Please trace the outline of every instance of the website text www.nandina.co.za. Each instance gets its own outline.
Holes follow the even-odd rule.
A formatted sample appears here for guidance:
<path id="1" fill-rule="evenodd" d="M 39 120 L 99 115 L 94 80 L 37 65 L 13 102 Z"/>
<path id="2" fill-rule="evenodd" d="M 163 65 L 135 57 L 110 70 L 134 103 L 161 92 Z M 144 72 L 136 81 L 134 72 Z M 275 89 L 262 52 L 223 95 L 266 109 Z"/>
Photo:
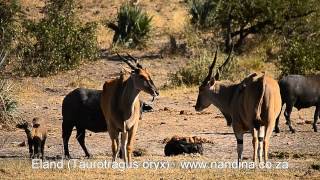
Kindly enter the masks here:
<path id="1" fill-rule="evenodd" d="M 262 163 L 246 162 L 244 161 L 239 163 L 236 161 L 229 161 L 231 162 L 223 161 L 176 161 L 172 162 L 168 161 L 136 161 L 126 164 L 123 162 L 115 162 L 104 160 L 83 160 L 77 159 L 50 161 L 49 160 L 33 159 L 32 162 L 32 169 L 62 169 L 66 168 L 70 170 L 73 169 L 129 169 L 136 169 L 140 168 L 145 169 L 168 169 L 172 168 L 189 169 L 252 169 L 256 168 L 269 169 L 288 169 L 289 167 L 288 162 L 270 162 Z"/>
<path id="2" fill-rule="evenodd" d="M 289 167 L 289 163 L 287 162 L 274 162 L 258 163 L 250 162 L 242 161 L 244 162 L 230 161 L 215 161 L 210 162 L 202 161 L 181 161 L 183 162 L 179 162 L 180 168 L 185 169 L 253 169 L 257 168 L 266 169 L 288 169 Z"/>

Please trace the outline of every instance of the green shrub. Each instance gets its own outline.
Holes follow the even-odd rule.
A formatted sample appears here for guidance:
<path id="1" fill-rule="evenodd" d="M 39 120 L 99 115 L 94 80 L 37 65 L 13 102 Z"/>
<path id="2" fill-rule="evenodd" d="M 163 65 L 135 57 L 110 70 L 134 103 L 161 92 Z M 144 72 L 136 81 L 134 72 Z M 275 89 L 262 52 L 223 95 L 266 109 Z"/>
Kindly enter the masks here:
<path id="1" fill-rule="evenodd" d="M 74 9 L 75 0 L 49 0 L 46 6 L 47 11 L 45 17 L 38 22 L 32 21 L 26 21 L 24 24 L 26 31 L 22 40 L 19 46 L 20 65 L 18 70 L 23 72 L 25 75 L 38 76 L 45 76 L 59 72 L 59 71 L 71 69 L 79 65 L 82 59 L 94 59 L 97 55 L 97 39 L 95 33 L 96 27 L 96 23 L 89 23 L 82 25 L 78 22 L 80 21 L 75 18 Z"/>
<path id="2" fill-rule="evenodd" d="M 216 8 L 216 3 L 221 3 L 210 0 L 192 0 L 190 1 L 189 2 L 189 12 L 191 15 L 191 23 L 197 27 L 202 28 L 207 28 L 212 27 L 213 23 L 214 15 Z"/>
<path id="3" fill-rule="evenodd" d="M 17 29 L 16 20 L 17 15 L 20 11 L 20 7 L 17 0 L 10 0 L 6 1 L 0 1 L 0 56 L 3 57 L 5 53 L 7 56 L 10 52 L 13 46 L 13 40 L 15 37 L 17 33 Z"/>
<path id="4" fill-rule="evenodd" d="M 319 73 L 320 71 L 320 42 L 319 37 L 313 37 L 315 38 L 308 39 L 300 38 L 302 39 L 296 38 L 287 41 L 286 45 L 281 49 L 279 57 L 280 69 L 282 73 L 282 75 L 295 74 L 312 74 Z"/>
<path id="5" fill-rule="evenodd" d="M 200 56 L 189 61 L 185 66 L 180 68 L 177 72 L 169 74 L 169 76 L 170 84 L 174 86 L 179 86 L 184 85 L 189 86 L 196 85 L 200 85 L 208 73 L 208 68 L 212 62 L 214 58 L 214 54 L 211 53 L 207 51 L 204 51 L 200 53 L 199 52 Z M 233 80 L 232 77 L 234 77 L 232 72 L 235 70 L 235 65 L 234 59 L 233 61 L 229 63 L 221 73 L 221 79 L 228 79 Z M 216 69 L 221 63 L 222 65 L 223 58 L 218 57 L 217 61 Z"/>
<path id="6" fill-rule="evenodd" d="M 130 47 L 134 47 L 141 44 L 145 43 L 145 41 L 149 38 L 149 34 L 151 30 L 151 23 L 152 17 L 151 17 L 145 12 L 143 12 L 141 8 L 137 6 L 132 5 L 128 3 L 126 3 L 120 7 L 120 11 L 118 13 L 116 22 L 117 24 L 110 22 L 107 23 L 107 27 L 111 29 L 116 32 L 115 33 L 113 39 L 113 43 L 115 44 L 119 43 L 124 44 Z"/>
<path id="7" fill-rule="evenodd" d="M 16 101 L 12 96 L 13 92 L 12 93 L 13 88 L 12 84 L 10 84 L 7 80 L 1 79 L 0 80 L 0 124 L 8 125 L 11 126 L 14 122 L 14 120 L 13 115 L 16 109 L 17 102 Z"/>

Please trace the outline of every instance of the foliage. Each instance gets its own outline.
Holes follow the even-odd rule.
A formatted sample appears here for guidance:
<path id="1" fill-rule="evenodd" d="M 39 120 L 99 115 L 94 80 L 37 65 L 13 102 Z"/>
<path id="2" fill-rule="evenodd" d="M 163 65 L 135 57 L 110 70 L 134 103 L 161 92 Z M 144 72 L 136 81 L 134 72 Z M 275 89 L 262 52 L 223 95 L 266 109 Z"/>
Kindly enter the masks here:
<path id="1" fill-rule="evenodd" d="M 169 78 L 171 85 L 176 86 L 186 85 L 187 86 L 198 85 L 202 84 L 201 83 L 207 75 L 208 73 L 208 68 L 211 64 L 214 58 L 214 54 L 210 52 L 201 50 L 200 56 L 190 60 L 186 65 L 180 68 L 177 72 L 169 74 Z M 237 72 L 236 62 L 234 60 L 228 64 L 227 65 L 223 70 L 220 77 L 223 79 L 235 80 L 233 78 L 237 76 L 237 78 L 239 78 L 239 74 L 235 74 L 239 72 Z M 217 67 L 222 63 L 222 58 L 218 58 Z"/>
<path id="2" fill-rule="evenodd" d="M 286 30 L 282 40 L 281 49 L 279 53 L 279 60 L 280 70 L 282 71 L 282 75 L 293 74 L 314 74 L 320 72 L 320 18 L 320 12 L 316 12 L 306 20 L 309 20 L 306 22 L 295 22 L 295 24 L 290 24 L 284 29 Z M 297 24 L 302 24 L 308 24 L 304 26 L 294 25 Z M 292 27 L 296 27 L 293 31 Z"/>
<path id="3" fill-rule="evenodd" d="M 14 111 L 15 113 L 17 103 L 13 96 L 12 97 L 13 91 L 12 93 L 13 88 L 12 84 L 10 84 L 7 80 L 1 79 L 0 80 L 0 124 L 10 125 L 14 122 L 13 115 Z"/>
<path id="4" fill-rule="evenodd" d="M 82 59 L 94 59 L 97 55 L 97 39 L 95 33 L 96 27 L 96 23 L 88 23 L 82 26 L 75 17 L 75 0 L 49 0 L 45 7 L 47 11 L 44 18 L 38 22 L 25 20 L 24 27 L 26 28 L 24 36 L 19 46 L 20 65 L 19 70 L 23 72 L 27 75 L 36 76 L 45 76 L 56 73 L 62 70 L 67 70 L 75 67 L 80 64 Z"/>
<path id="5" fill-rule="evenodd" d="M 190 10 L 192 17 L 191 21 L 197 19 L 205 25 L 214 28 L 218 32 L 222 32 L 221 36 L 224 38 L 227 53 L 231 47 L 231 42 L 233 39 L 236 50 L 240 50 L 244 43 L 246 38 L 251 34 L 258 34 L 266 36 L 271 33 L 283 34 L 284 30 L 283 28 L 289 23 L 293 31 L 296 26 L 304 26 L 308 23 L 307 18 L 314 13 L 319 10 L 319 4 L 317 0 L 308 0 L 304 1 L 298 0 L 272 0 L 268 1 L 262 0 L 227 0 L 223 1 L 219 0 L 212 0 L 211 3 L 204 1 L 199 1 L 198 3 L 203 10 L 194 15 L 193 10 L 193 5 Z M 201 14 L 208 17 L 198 18 Z M 291 23 L 297 21 L 301 23 Z"/>
<path id="6" fill-rule="evenodd" d="M 320 71 L 320 37 L 316 37 L 318 38 L 304 39 L 296 38 L 288 40 L 285 47 L 281 50 L 279 58 L 280 68 L 282 75 L 295 74 L 312 74 L 319 73 Z"/>
<path id="7" fill-rule="evenodd" d="M 3 57 L 5 53 L 7 55 L 11 50 L 13 45 L 13 41 L 17 33 L 16 22 L 16 17 L 18 13 L 19 11 L 20 13 L 20 7 L 17 0 L 11 0 L 7 1 L 0 1 L 0 51 L 0 56 Z"/>
<path id="8" fill-rule="evenodd" d="M 189 12 L 191 15 L 191 23 L 197 27 L 202 28 L 200 29 L 205 29 L 213 26 L 214 20 L 215 11 L 217 6 L 218 6 L 216 1 L 208 0 L 193 0 L 189 1 Z"/>
<path id="9" fill-rule="evenodd" d="M 145 12 L 143 12 L 141 8 L 128 3 L 126 3 L 121 6 L 117 16 L 117 25 L 111 22 L 107 22 L 107 27 L 111 29 L 116 32 L 115 33 L 113 39 L 113 43 L 115 44 L 119 43 L 123 44 L 127 44 L 127 46 L 134 47 L 140 44 L 143 44 L 149 37 L 149 36 L 151 29 L 151 23 L 152 17 L 151 17 Z"/>

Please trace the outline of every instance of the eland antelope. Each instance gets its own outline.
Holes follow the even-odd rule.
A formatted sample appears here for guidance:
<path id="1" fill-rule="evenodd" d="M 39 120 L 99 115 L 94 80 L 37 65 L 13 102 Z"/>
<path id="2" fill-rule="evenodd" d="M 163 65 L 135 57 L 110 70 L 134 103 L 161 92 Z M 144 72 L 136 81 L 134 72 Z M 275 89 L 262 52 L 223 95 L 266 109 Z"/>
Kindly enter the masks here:
<path id="1" fill-rule="evenodd" d="M 62 135 L 64 147 L 64 154 L 66 158 L 71 158 L 68 145 L 69 139 L 72 133 L 73 128 L 76 127 L 77 133 L 76 138 L 85 153 L 85 156 L 89 158 L 92 156 L 88 151 L 85 142 L 85 138 L 86 130 L 96 133 L 107 132 L 107 123 L 103 115 L 100 105 L 102 90 L 91 89 L 81 88 L 77 88 L 66 95 L 63 100 L 62 107 Z M 152 110 L 151 106 L 140 100 L 141 108 L 140 114 L 140 118 L 142 117 L 142 113 Z"/>
<path id="2" fill-rule="evenodd" d="M 129 163 L 131 161 L 131 157 L 136 131 L 137 131 L 140 114 L 140 108 L 139 95 L 141 91 L 151 95 L 154 98 L 159 95 L 158 91 L 151 78 L 149 72 L 138 63 L 136 59 L 129 55 L 130 60 L 118 54 L 118 55 L 131 69 L 131 71 L 122 73 L 119 78 L 105 82 L 101 96 L 101 108 L 108 126 L 108 130 L 112 143 L 112 157 L 114 162 L 119 151 L 119 141 L 118 137 L 121 133 L 121 146 L 122 156 L 124 159 L 125 163 Z"/>
<path id="3" fill-rule="evenodd" d="M 275 80 L 265 75 L 259 75 L 255 73 L 249 76 L 239 83 L 232 83 L 224 81 L 219 81 L 219 73 L 222 69 L 231 60 L 231 50 L 228 57 L 221 67 L 219 67 L 214 77 L 212 77 L 212 72 L 217 60 L 217 50 L 214 59 L 209 69 L 209 73 L 199 88 L 199 92 L 195 109 L 197 111 L 201 111 L 212 104 L 218 108 L 226 118 L 228 125 L 232 125 L 237 141 L 238 162 L 242 161 L 243 143 L 243 136 L 246 131 L 252 131 L 253 139 L 252 141 L 254 150 L 253 157 L 254 162 L 257 162 L 257 153 L 259 153 L 259 161 L 262 162 L 262 147 L 264 151 L 264 161 L 266 162 L 268 158 L 267 156 L 271 134 L 275 125 L 275 121 L 281 110 L 281 99 L 279 85 Z"/>

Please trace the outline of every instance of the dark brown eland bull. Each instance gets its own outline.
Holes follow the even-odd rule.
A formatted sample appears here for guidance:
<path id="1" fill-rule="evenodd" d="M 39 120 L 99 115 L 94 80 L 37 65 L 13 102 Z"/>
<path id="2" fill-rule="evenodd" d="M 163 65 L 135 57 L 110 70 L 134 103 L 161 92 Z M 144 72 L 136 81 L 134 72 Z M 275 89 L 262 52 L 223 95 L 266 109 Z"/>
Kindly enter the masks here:
<path id="1" fill-rule="evenodd" d="M 215 56 L 215 57 L 209 69 L 209 73 L 199 88 L 199 92 L 196 105 L 195 107 L 196 111 L 201 111 L 212 104 L 218 108 L 225 117 L 229 125 L 232 125 L 237 141 L 238 162 L 242 161 L 243 143 L 243 136 L 245 132 L 252 131 L 253 139 L 252 141 L 254 150 L 253 157 L 254 162 L 257 162 L 257 156 L 259 152 L 259 161 L 262 162 L 262 147 L 264 151 L 264 161 L 268 161 L 268 151 L 270 138 L 275 125 L 275 121 L 281 110 L 281 99 L 279 85 L 275 80 L 265 75 L 259 75 L 255 73 L 249 76 L 239 83 L 232 83 L 224 81 L 219 81 L 219 73 L 222 69 L 230 60 L 231 52 L 230 52 L 228 57 L 221 67 L 218 68 L 216 75 L 212 79 L 212 72 L 217 60 L 217 50 Z"/>
<path id="2" fill-rule="evenodd" d="M 103 132 L 107 132 L 107 124 L 103 115 L 100 105 L 101 96 L 102 90 L 91 89 L 81 88 L 77 88 L 66 95 L 63 101 L 62 106 L 62 135 L 64 147 L 64 154 L 66 158 L 71 158 L 68 145 L 69 139 L 72 133 L 73 128 L 76 127 L 77 133 L 76 137 L 85 154 L 86 157 L 90 158 L 91 156 L 87 149 L 85 145 L 85 138 L 86 130 L 96 133 Z M 151 106 L 140 100 L 141 107 L 140 116 L 142 118 L 142 112 L 153 110 Z"/>
<path id="3" fill-rule="evenodd" d="M 317 132 L 317 121 L 320 116 L 320 75 L 311 75 L 307 76 L 297 75 L 289 75 L 282 78 L 279 82 L 280 89 L 282 100 L 282 106 L 286 103 L 286 107 L 284 113 L 285 118 L 291 132 L 294 133 L 295 129 L 292 127 L 290 117 L 293 107 L 295 107 L 299 110 L 304 108 L 308 108 L 314 106 L 316 107 L 314 115 L 314 119 L 313 126 L 314 132 Z M 276 121 L 275 132 L 279 133 L 280 131 L 278 124 L 279 124 L 279 120 L 280 114 Z"/>
<path id="4" fill-rule="evenodd" d="M 154 97 L 159 95 L 158 91 L 151 78 L 149 72 L 138 63 L 136 59 L 129 55 L 130 60 L 118 54 L 118 55 L 125 63 L 129 65 L 131 69 L 130 72 L 122 73 L 119 78 L 112 80 L 106 81 L 103 87 L 103 91 L 101 97 L 101 108 L 108 126 L 108 131 L 111 139 L 112 145 L 112 159 L 114 162 L 116 158 L 119 151 L 119 134 L 121 134 L 121 146 L 122 156 L 124 159 L 125 163 L 131 162 L 131 157 L 136 131 L 137 131 L 140 114 L 140 108 L 139 95 L 141 91 L 143 91 L 148 94 Z"/>

